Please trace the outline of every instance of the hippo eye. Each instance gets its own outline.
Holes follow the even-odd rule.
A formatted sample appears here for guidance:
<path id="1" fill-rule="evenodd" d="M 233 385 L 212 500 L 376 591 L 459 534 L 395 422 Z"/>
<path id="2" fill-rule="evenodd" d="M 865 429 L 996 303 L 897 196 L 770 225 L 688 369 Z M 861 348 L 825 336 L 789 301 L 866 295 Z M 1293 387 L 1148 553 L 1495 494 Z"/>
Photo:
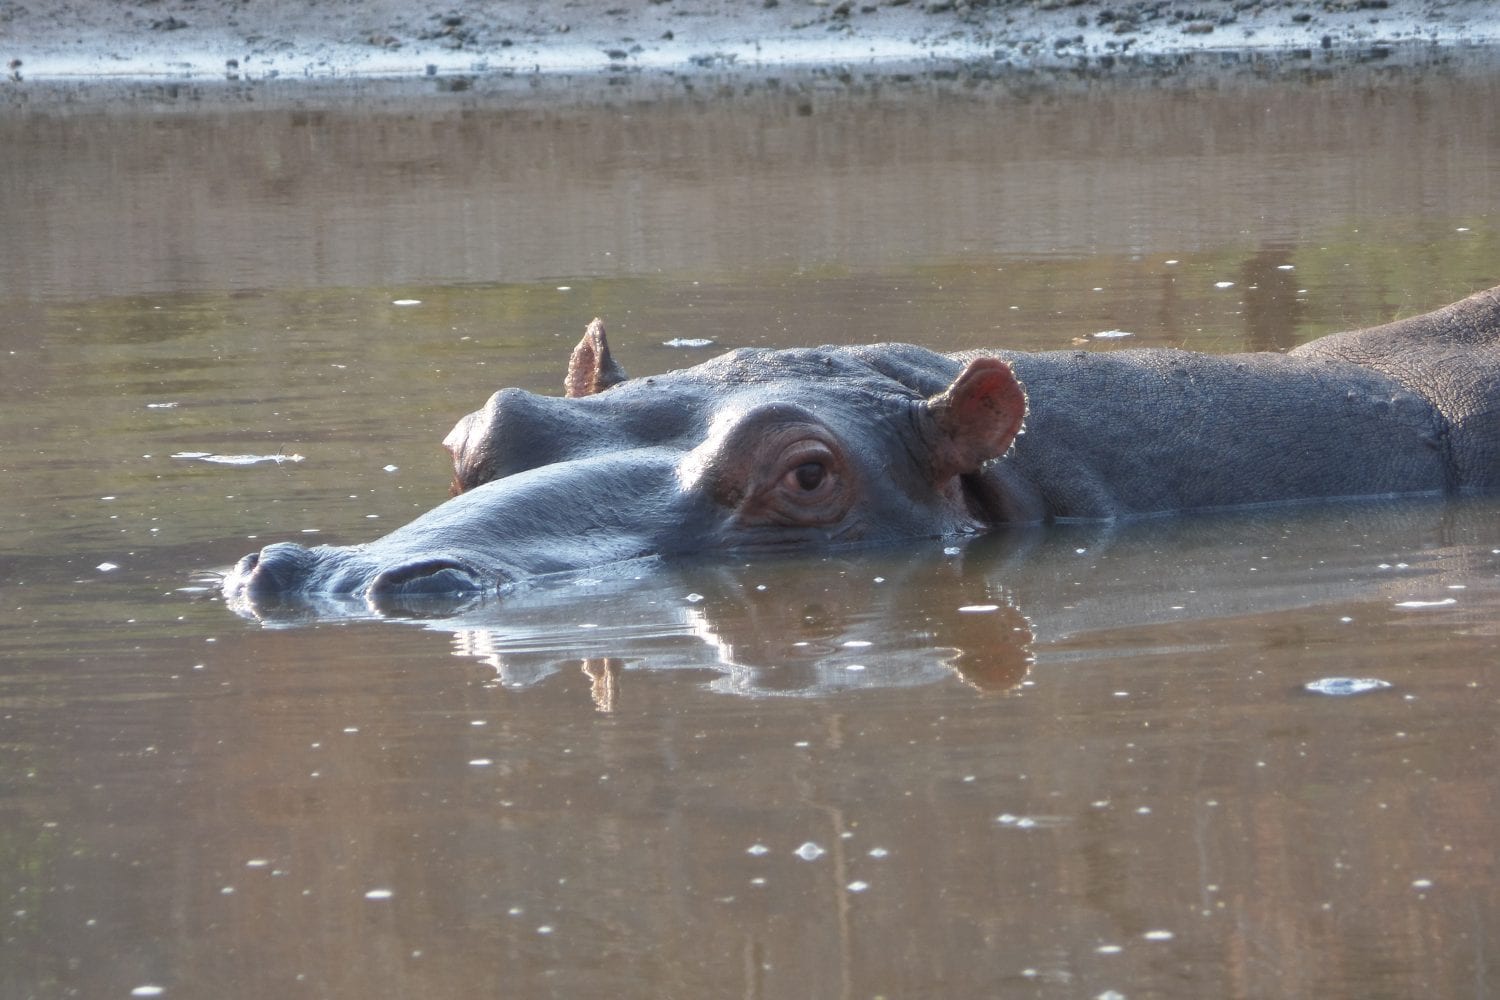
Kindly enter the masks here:
<path id="1" fill-rule="evenodd" d="M 796 486 L 805 492 L 815 491 L 825 480 L 827 472 L 826 467 L 820 462 L 805 462 L 794 469 L 788 474 L 789 478 L 795 481 Z"/>
<path id="2" fill-rule="evenodd" d="M 840 518 L 847 508 L 851 496 L 844 478 L 842 462 L 824 441 L 804 438 L 782 449 L 777 466 L 782 470 L 769 488 L 760 493 L 759 501 L 753 504 L 783 523 L 807 525 L 828 524 Z"/>
<path id="3" fill-rule="evenodd" d="M 858 499 L 859 478 L 840 439 L 819 421 L 788 406 L 773 403 L 739 416 L 726 435 L 711 437 L 703 444 L 701 472 L 686 464 L 684 481 L 693 482 L 703 476 L 713 501 L 730 512 L 733 532 L 752 532 L 744 537 L 747 542 L 770 544 L 783 542 L 799 536 L 779 530 L 826 529 L 843 523 Z"/>

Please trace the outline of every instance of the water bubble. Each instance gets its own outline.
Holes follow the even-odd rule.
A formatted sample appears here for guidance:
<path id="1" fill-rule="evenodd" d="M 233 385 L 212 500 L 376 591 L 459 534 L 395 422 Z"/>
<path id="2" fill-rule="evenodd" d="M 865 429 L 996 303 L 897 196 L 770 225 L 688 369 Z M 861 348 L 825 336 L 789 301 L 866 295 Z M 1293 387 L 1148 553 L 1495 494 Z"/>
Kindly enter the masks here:
<path id="1" fill-rule="evenodd" d="M 1175 933 L 1169 930 L 1161 929 L 1154 929 L 1144 932 L 1142 936 L 1145 940 L 1152 941 L 1170 941 L 1175 937 Z"/>
<path id="2" fill-rule="evenodd" d="M 746 849 L 746 853 L 755 856 L 762 856 L 769 853 L 770 848 L 763 844 L 757 843 Z"/>
<path id="3" fill-rule="evenodd" d="M 826 853 L 826 849 L 813 842 L 809 841 L 804 843 L 797 848 L 793 854 L 805 861 L 815 861 Z"/>
<path id="4" fill-rule="evenodd" d="M 136 997 L 155 997 L 163 995 L 165 991 L 160 985 L 147 984 L 136 987 L 131 990 L 131 996 Z"/>
<path id="5" fill-rule="evenodd" d="M 423 300 L 406 298 L 393 300 L 391 304 L 395 306 L 411 306 L 420 305 Z"/>
<path id="6" fill-rule="evenodd" d="M 869 888 L 868 883 L 861 880 L 856 880 L 849 883 L 846 888 L 849 892 L 858 893 L 865 891 Z"/>
<path id="7" fill-rule="evenodd" d="M 364 898 L 371 900 L 386 900 L 393 897 L 393 891 L 387 888 L 378 888 L 369 890 L 364 893 Z"/>

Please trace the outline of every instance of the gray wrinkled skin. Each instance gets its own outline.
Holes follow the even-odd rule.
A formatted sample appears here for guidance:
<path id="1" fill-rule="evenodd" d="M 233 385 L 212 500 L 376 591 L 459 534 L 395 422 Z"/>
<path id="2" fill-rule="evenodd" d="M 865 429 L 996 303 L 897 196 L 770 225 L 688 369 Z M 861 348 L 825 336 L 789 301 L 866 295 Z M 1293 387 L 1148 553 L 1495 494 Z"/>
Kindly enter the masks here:
<path id="1" fill-rule="evenodd" d="M 569 367 L 567 399 L 503 390 L 458 424 L 445 442 L 455 459 L 455 498 L 380 539 L 349 547 L 273 544 L 241 560 L 224 582 L 224 594 L 239 609 L 318 595 L 361 596 L 378 610 L 398 610 L 431 596 L 489 592 L 519 579 L 644 557 L 717 549 L 811 546 L 976 533 L 1008 524 L 1125 517 L 1287 501 L 1500 489 L 1500 287 L 1423 316 L 1324 338 L 1289 352 L 1213 356 L 1173 350 L 943 355 L 909 345 L 735 351 L 687 370 L 631 380 L 610 356 L 601 325 L 591 326 Z"/>

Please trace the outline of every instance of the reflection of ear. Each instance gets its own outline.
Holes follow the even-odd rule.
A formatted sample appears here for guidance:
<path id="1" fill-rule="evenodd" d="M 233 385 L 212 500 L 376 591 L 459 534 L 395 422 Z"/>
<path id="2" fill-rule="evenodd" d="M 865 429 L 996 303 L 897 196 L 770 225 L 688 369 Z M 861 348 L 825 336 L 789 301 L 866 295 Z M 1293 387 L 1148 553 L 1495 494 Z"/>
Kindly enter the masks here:
<path id="1" fill-rule="evenodd" d="M 941 483 L 956 475 L 974 473 L 986 461 L 1004 455 L 1020 431 L 1027 412 L 1027 396 L 1007 362 L 995 357 L 979 357 L 970 361 L 949 387 L 923 404 L 933 449 L 930 461 L 934 481 Z"/>
<path id="2" fill-rule="evenodd" d="M 1034 638 L 1028 620 L 1015 608 L 1005 604 L 994 614 L 974 615 L 967 635 L 957 635 L 957 655 L 949 662 L 959 679 L 983 693 L 1000 693 L 1017 689 L 1028 675 L 1034 656 L 1031 647 Z"/>
<path id="3" fill-rule="evenodd" d="M 597 711 L 604 713 L 612 713 L 618 707 L 619 680 L 623 665 L 623 660 L 610 657 L 584 659 L 582 663 L 582 671 L 591 681 L 591 698 Z"/>
<path id="4" fill-rule="evenodd" d="M 581 340 L 571 355 L 564 384 L 567 398 L 576 398 L 595 394 L 627 380 L 626 372 L 610 355 L 602 320 L 596 317 L 588 326 Z"/>

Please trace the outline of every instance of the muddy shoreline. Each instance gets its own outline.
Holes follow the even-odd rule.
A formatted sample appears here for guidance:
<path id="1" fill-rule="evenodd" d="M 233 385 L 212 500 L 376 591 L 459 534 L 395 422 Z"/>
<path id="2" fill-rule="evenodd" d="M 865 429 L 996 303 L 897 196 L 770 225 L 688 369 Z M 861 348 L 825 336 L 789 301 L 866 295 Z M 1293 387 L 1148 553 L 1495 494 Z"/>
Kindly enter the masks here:
<path id="1" fill-rule="evenodd" d="M 789 74 L 906 76 L 951 73 L 1086 77 L 1238 72 L 1335 71 L 1352 66 L 1429 64 L 1492 58 L 1500 42 L 1500 11 L 1488 0 L 994 0 L 633 0 L 554 4 L 517 0 L 453 0 L 436 5 L 414 5 L 398 0 L 150 0 L 126 5 L 25 0 L 0 4 L 0 54 L 8 76 L 0 88 L 7 104 L 91 101 L 135 94 L 191 94 L 198 102 L 338 91 L 352 79 L 368 97 L 393 83 L 419 81 L 427 91 L 543 91 L 555 98 L 562 78 L 571 98 L 629 83 L 635 91 L 704 78 L 746 80 Z"/>

